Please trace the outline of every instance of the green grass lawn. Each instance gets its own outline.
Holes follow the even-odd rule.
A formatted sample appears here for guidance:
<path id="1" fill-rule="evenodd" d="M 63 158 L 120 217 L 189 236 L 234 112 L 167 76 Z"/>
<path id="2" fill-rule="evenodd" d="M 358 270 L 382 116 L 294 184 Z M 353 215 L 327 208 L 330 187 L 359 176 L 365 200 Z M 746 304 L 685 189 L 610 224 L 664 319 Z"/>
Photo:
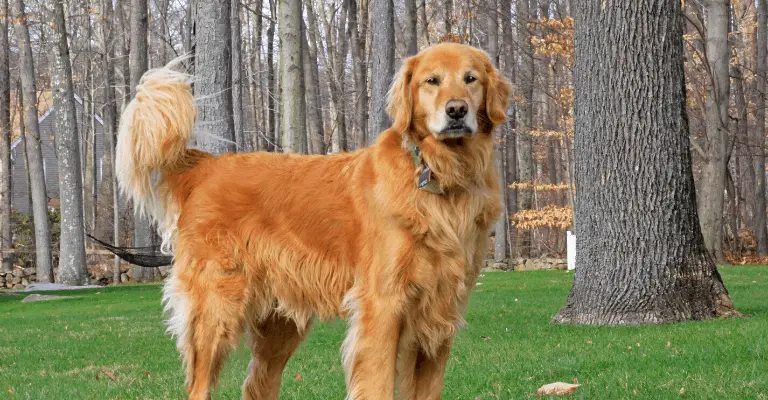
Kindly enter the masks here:
<path id="1" fill-rule="evenodd" d="M 721 269 L 735 305 L 750 318 L 696 322 L 665 326 L 619 327 L 550 326 L 550 319 L 564 302 L 573 276 L 563 271 L 486 273 L 472 298 L 467 317 L 469 326 L 458 335 L 448 368 L 443 398 L 448 399 L 529 399 L 540 385 L 556 381 L 577 382 L 583 385 L 570 398 L 589 399 L 674 399 L 679 398 L 768 399 L 768 267 L 727 267 Z M 0 398 L 59 399 L 175 399 L 184 397 L 182 367 L 172 340 L 163 334 L 159 285 L 141 285 L 65 293 L 83 298 L 50 302 L 21 304 L 21 295 L 0 297 Z M 344 397 L 344 380 L 339 358 L 339 348 L 345 329 L 343 322 L 319 323 L 286 368 L 281 398 L 292 399 L 340 399 Z M 238 399 L 250 354 L 241 347 L 228 359 L 215 399 Z"/>

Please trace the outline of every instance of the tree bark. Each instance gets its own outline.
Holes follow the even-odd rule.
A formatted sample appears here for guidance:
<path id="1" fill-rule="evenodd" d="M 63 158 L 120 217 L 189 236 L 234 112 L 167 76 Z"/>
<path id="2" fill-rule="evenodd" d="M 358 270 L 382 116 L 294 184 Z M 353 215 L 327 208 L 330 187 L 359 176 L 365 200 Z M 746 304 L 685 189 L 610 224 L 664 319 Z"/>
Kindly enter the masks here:
<path id="1" fill-rule="evenodd" d="M 48 201 L 46 189 L 38 119 L 36 79 L 29 32 L 27 25 L 27 16 L 23 0 L 15 0 L 14 21 L 16 21 L 16 36 L 19 49 L 19 63 L 23 94 L 24 120 L 24 133 L 26 140 L 27 155 L 29 163 L 30 184 L 35 231 L 37 277 L 39 282 L 53 282 L 51 235 L 47 209 Z"/>
<path id="2" fill-rule="evenodd" d="M 420 36 L 421 36 L 425 46 L 430 46 L 429 29 L 429 22 L 427 18 L 426 11 L 426 0 L 419 0 L 418 8 Z"/>
<path id="3" fill-rule="evenodd" d="M 274 62 L 274 42 L 275 26 L 277 17 L 275 0 L 270 0 L 270 16 L 269 25 L 267 29 L 267 89 L 266 93 L 267 99 L 267 111 L 268 129 L 265 138 L 265 144 L 263 150 L 270 151 L 277 151 L 277 140 L 278 132 L 276 126 L 276 108 L 275 99 L 276 93 L 275 89 L 276 85 L 275 81 Z"/>
<path id="4" fill-rule="evenodd" d="M 404 0 L 404 18 L 403 22 L 404 32 L 404 39 L 406 46 L 406 56 L 410 56 L 415 55 L 418 51 L 418 38 L 417 34 L 418 20 L 416 0 Z"/>
<path id="5" fill-rule="evenodd" d="M 499 27 L 496 0 L 491 0 L 486 4 L 489 8 L 488 19 L 487 51 L 494 63 L 498 66 L 499 42 Z M 495 262 L 504 262 L 507 258 L 507 219 L 506 215 L 502 215 L 497 221 L 495 225 L 495 235 L 494 258 Z M 507 186 L 504 164 L 504 144 L 503 140 L 497 140 L 494 144 L 494 155 L 500 188 L 506 188 Z M 506 195 L 501 195 L 502 209 L 506 210 Z M 503 134 L 503 128 L 496 131 Z"/>
<path id="6" fill-rule="evenodd" d="M 117 33 L 115 47 L 118 50 L 115 55 L 115 60 L 117 61 L 116 68 L 120 80 L 120 95 L 115 97 L 118 101 L 120 112 L 125 107 L 130 99 L 130 95 L 133 89 L 129 87 L 131 85 L 130 56 L 130 41 L 126 36 L 123 26 L 131 26 L 131 24 L 127 19 L 124 12 L 123 2 L 117 1 L 113 10 L 114 18 L 114 23 L 113 28 Z"/>
<path id="7" fill-rule="evenodd" d="M 59 261 L 57 281 L 69 285 L 83 285 L 88 283 L 84 238 L 83 199 L 80 148 L 76 119 L 69 49 L 67 38 L 63 0 L 56 0 L 51 20 L 55 41 L 51 75 L 53 94 L 53 103 L 56 107 L 55 120 L 57 157 L 58 161 L 61 221 L 60 222 L 60 242 Z"/>
<path id="8" fill-rule="evenodd" d="M 363 0 L 359 3 L 355 0 L 350 0 L 349 7 L 349 19 L 352 65 L 355 89 L 355 122 L 356 148 L 360 149 L 366 146 L 368 135 L 368 103 L 367 62 L 365 55 L 367 30 L 366 25 L 366 14 L 365 0 Z"/>
<path id="9" fill-rule="evenodd" d="M 386 102 L 387 94 L 395 72 L 394 57 L 395 42 L 394 37 L 394 6 L 392 0 L 373 1 L 371 25 L 372 38 L 371 43 L 371 61 L 372 65 L 371 80 L 371 101 L 370 124 L 368 130 L 369 136 L 368 143 L 372 143 L 379 134 L 390 126 L 390 122 L 386 112 Z"/>
<path id="10" fill-rule="evenodd" d="M 766 79 L 768 72 L 768 0 L 758 0 L 757 17 L 757 38 L 756 42 L 757 50 L 756 76 L 757 94 L 755 140 L 755 159 L 754 168 L 757 179 L 756 186 L 756 207 L 753 228 L 757 238 L 757 253 L 762 256 L 768 255 L 768 229 L 766 217 L 766 194 L 765 161 L 766 132 L 765 125 L 766 90 L 768 90 Z"/>
<path id="11" fill-rule="evenodd" d="M 531 33 L 528 26 L 530 15 L 529 0 L 517 0 L 517 31 L 520 51 L 519 64 L 516 76 L 521 95 L 521 101 L 518 105 L 516 134 L 517 138 L 518 182 L 525 184 L 532 184 L 534 179 L 534 163 L 532 147 L 532 137 L 530 133 L 533 121 L 533 110 L 534 66 L 533 49 L 531 43 Z M 518 254 L 525 258 L 530 257 L 532 244 L 532 231 L 527 229 L 519 232 L 517 238 Z M 517 205 L 519 210 L 530 210 L 533 206 L 533 188 L 528 185 L 518 189 L 518 198 Z"/>
<path id="12" fill-rule="evenodd" d="M 250 135 L 246 135 L 250 140 L 246 140 L 247 147 L 246 151 L 263 150 L 262 135 L 265 131 L 265 124 L 262 82 L 261 63 L 262 21 L 261 11 L 263 6 L 263 0 L 257 0 L 254 5 L 254 10 L 259 10 L 258 14 L 248 12 L 249 28 L 248 53 L 250 77 L 249 81 L 251 105 L 253 124 L 253 131 Z M 251 24 L 251 15 L 254 21 Z"/>
<path id="13" fill-rule="evenodd" d="M 130 96 L 132 99 L 136 95 L 135 91 L 140 81 L 141 76 L 148 70 L 148 29 L 147 0 L 131 0 L 131 30 L 130 53 Z M 147 247 L 152 246 L 152 231 L 150 219 L 145 215 L 134 209 L 135 214 L 134 223 L 134 247 Z M 140 267 L 138 265 L 134 267 L 133 277 L 136 281 L 141 282 L 151 281 L 151 277 L 153 273 L 151 268 Z"/>
<path id="14" fill-rule="evenodd" d="M 232 114 L 234 134 L 236 145 L 236 150 L 240 152 L 246 151 L 246 139 L 244 135 L 242 109 L 242 67 L 241 44 L 240 2 L 236 1 L 231 4 L 230 16 L 231 26 L 232 60 L 231 62 L 232 68 Z"/>
<path id="15" fill-rule="evenodd" d="M 506 182 L 517 182 L 518 178 L 517 145 L 516 129 L 517 119 L 515 110 L 513 109 L 512 114 L 509 120 L 502 129 L 505 149 L 506 169 L 505 174 L 506 178 Z M 515 45 L 514 32 L 511 23 L 502 23 L 501 26 L 505 54 L 504 61 L 504 73 L 512 82 L 516 82 L 515 75 L 515 68 L 516 64 L 514 51 Z M 508 186 L 503 187 L 506 199 L 506 213 L 504 216 L 509 222 L 509 218 L 517 212 L 517 189 L 513 189 Z M 500 4 L 502 11 L 500 16 L 507 21 L 512 21 L 511 0 L 501 0 Z M 508 231 L 507 236 L 509 247 L 508 252 L 512 255 L 513 251 L 512 244 L 517 242 L 517 234 L 516 229 L 508 222 L 507 227 Z"/>
<path id="16" fill-rule="evenodd" d="M 306 93 L 305 97 L 307 110 L 307 131 L 309 136 L 310 154 L 326 154 L 326 149 L 324 137 L 324 127 L 322 111 L 320 84 L 316 42 L 313 42 L 315 38 L 313 34 L 311 42 L 308 37 L 310 33 L 302 19 L 302 52 Z M 308 3 L 307 10 L 307 14 L 314 12 Z"/>
<path id="17" fill-rule="evenodd" d="M 706 249 L 698 224 L 685 103 L 681 3 L 676 0 L 641 0 L 627 1 L 604 8 L 597 2 L 582 0 L 576 9 L 575 52 L 575 114 L 576 194 L 575 218 L 578 235 L 576 275 L 566 305 L 553 319 L 559 323 L 602 325 L 659 324 L 711 318 L 723 315 L 736 315 L 716 267 Z"/>
<path id="18" fill-rule="evenodd" d="M 0 251 L 9 250 L 12 246 L 11 211 L 11 151 L 10 147 L 11 141 L 11 117 L 10 113 L 11 105 L 9 59 L 8 19 L 9 13 L 8 0 L 0 0 L 0 48 Z M 11 271 L 13 266 L 12 257 L 0 256 L 2 263 L 0 271 L 6 272 Z"/>
<path id="19" fill-rule="evenodd" d="M 722 248 L 723 240 L 723 212 L 726 168 L 729 151 L 728 116 L 728 107 L 730 95 L 729 63 L 730 57 L 730 47 L 728 43 L 729 11 L 729 0 L 706 0 L 707 21 L 706 54 L 710 75 L 707 87 L 706 104 L 706 130 L 707 142 L 705 160 L 701 176 L 699 210 L 700 221 L 706 247 L 717 263 L 725 261 Z"/>
<path id="20" fill-rule="evenodd" d="M 85 38 L 85 71 L 83 110 L 83 122 L 81 126 L 85 128 L 85 132 L 81 132 L 82 138 L 81 144 L 83 151 L 82 157 L 85 167 L 83 173 L 84 194 L 83 199 L 85 212 L 84 217 L 86 230 L 96 235 L 96 221 L 98 217 L 98 211 L 97 163 L 95 150 L 94 99 L 95 86 L 94 81 L 94 72 L 92 64 L 92 31 L 90 19 L 91 11 L 91 5 L 90 0 L 84 0 L 82 12 L 86 17 L 84 21 L 86 31 Z"/>
<path id="21" fill-rule="evenodd" d="M 102 158 L 102 178 L 100 192 L 105 198 L 111 198 L 112 207 L 106 207 L 101 210 L 101 217 L 99 221 L 106 227 L 102 230 L 96 229 L 104 240 L 112 240 L 115 246 L 120 246 L 119 202 L 118 189 L 115 183 L 114 168 L 117 122 L 117 115 L 116 94 L 115 90 L 116 82 L 114 65 L 112 61 L 115 57 L 115 49 L 116 45 L 114 31 L 114 14 L 111 0 L 102 0 L 102 6 L 101 33 L 104 47 L 102 57 L 104 96 L 104 105 L 102 113 L 103 121 L 104 148 Z M 120 284 L 120 258 L 115 256 L 113 266 L 113 284 Z"/>
<path id="22" fill-rule="evenodd" d="M 235 151 L 235 133 L 233 116 L 231 50 L 230 0 L 217 0 L 215 1 L 201 1 L 197 3 L 195 31 L 195 76 L 194 93 L 198 109 L 198 117 L 195 126 L 195 134 L 200 148 L 215 154 Z"/>
<path id="23" fill-rule="evenodd" d="M 306 117 L 305 113 L 306 109 L 304 83 L 304 67 L 302 61 L 302 8 L 300 0 L 280 0 L 279 7 L 279 30 L 281 43 L 280 56 L 282 91 L 282 107 L 283 151 L 303 154 L 307 154 Z"/>

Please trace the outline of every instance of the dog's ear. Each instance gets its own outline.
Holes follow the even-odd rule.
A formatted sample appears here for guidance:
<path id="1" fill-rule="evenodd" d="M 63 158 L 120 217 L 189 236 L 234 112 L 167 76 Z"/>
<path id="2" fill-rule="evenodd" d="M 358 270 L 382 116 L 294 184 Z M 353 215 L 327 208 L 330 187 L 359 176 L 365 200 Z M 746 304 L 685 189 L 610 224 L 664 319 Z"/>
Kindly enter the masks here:
<path id="1" fill-rule="evenodd" d="M 488 75 L 488 82 L 486 90 L 486 115 L 494 128 L 506 120 L 506 110 L 510 99 L 511 85 L 488 60 L 486 67 L 486 71 Z"/>
<path id="2" fill-rule="evenodd" d="M 388 92 L 387 105 L 387 111 L 392 121 L 392 128 L 402 133 L 406 131 L 410 128 L 412 116 L 413 100 L 410 87 L 411 80 L 413 73 L 413 69 L 416 64 L 418 55 L 404 60 L 402 66 L 396 76 Z"/>

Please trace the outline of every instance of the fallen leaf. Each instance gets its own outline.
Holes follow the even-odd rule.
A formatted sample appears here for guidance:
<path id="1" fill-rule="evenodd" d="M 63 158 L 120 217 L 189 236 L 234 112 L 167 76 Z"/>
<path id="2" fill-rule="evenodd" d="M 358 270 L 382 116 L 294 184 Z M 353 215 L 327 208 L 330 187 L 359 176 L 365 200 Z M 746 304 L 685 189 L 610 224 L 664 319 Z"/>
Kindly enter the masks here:
<path id="1" fill-rule="evenodd" d="M 8 389 L 7 392 L 10 394 L 14 394 L 14 391 L 12 389 Z"/>
<path id="2" fill-rule="evenodd" d="M 590 340 L 586 342 L 588 343 L 586 344 L 592 345 L 593 344 L 592 340 Z"/>
<path id="3" fill-rule="evenodd" d="M 101 372 L 109 378 L 110 380 L 115 381 L 116 379 L 116 375 L 111 371 L 109 369 L 103 368 Z"/>
<path id="4" fill-rule="evenodd" d="M 575 376 L 572 380 L 573 383 L 576 384 L 578 383 L 578 378 L 576 377 Z"/>
<path id="5" fill-rule="evenodd" d="M 491 340 L 491 337 L 485 336 L 480 336 L 482 340 L 483 339 L 485 341 Z"/>
<path id="6" fill-rule="evenodd" d="M 543 386 L 538 389 L 535 394 L 537 396 L 560 395 L 564 395 L 573 393 L 581 385 L 577 384 L 570 384 L 562 382 L 555 382 Z"/>
<path id="7" fill-rule="evenodd" d="M 301 374 L 298 373 L 294 375 L 294 379 L 298 381 L 303 381 L 303 378 Z"/>
<path id="8" fill-rule="evenodd" d="M 667 349 L 668 348 L 671 346 L 671 342 L 669 340 L 666 345 Z"/>
<path id="9" fill-rule="evenodd" d="M 686 395 L 687 393 L 684 388 L 681 388 L 679 392 L 682 395 Z"/>
<path id="10" fill-rule="evenodd" d="M 632 346 L 628 346 L 627 348 L 628 350 L 632 350 Z"/>
<path id="11" fill-rule="evenodd" d="M 151 379 L 151 375 L 150 373 L 145 371 L 144 374 L 147 378 Z"/>

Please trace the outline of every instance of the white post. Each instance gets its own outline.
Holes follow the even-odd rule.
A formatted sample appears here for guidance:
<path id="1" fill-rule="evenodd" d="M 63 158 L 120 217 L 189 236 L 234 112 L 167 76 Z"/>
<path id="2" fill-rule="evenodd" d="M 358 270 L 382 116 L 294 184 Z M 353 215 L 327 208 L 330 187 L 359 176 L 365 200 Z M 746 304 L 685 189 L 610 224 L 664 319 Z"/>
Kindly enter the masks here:
<path id="1" fill-rule="evenodd" d="M 575 270 L 576 245 L 576 236 L 569 230 L 567 233 L 567 266 L 568 270 Z"/>

